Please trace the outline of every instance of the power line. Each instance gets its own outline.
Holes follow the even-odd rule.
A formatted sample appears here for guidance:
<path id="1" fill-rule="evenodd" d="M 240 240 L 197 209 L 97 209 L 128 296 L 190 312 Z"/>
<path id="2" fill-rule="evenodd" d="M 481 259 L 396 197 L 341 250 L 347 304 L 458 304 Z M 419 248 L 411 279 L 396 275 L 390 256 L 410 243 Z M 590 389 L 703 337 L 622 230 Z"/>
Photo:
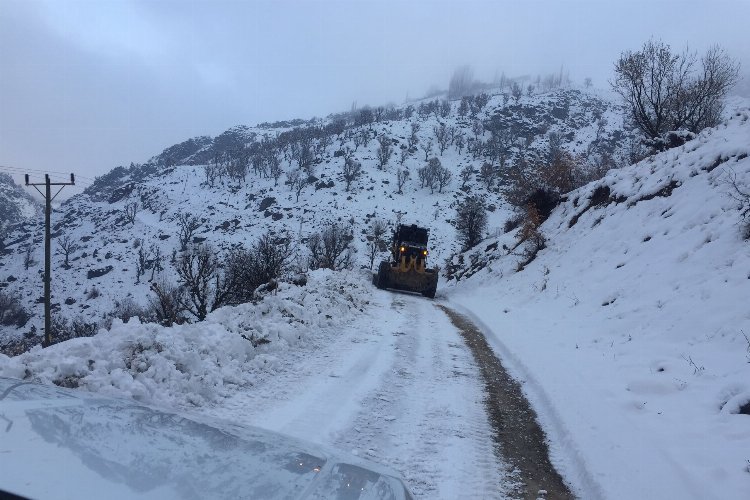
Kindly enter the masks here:
<path id="1" fill-rule="evenodd" d="M 32 173 L 45 174 L 56 174 L 64 176 L 67 178 L 70 174 L 69 172 L 49 171 L 34 169 L 23 168 L 11 166 L 4 165 L 0 165 L 0 170 L 7 171 L 12 171 L 17 172 L 23 174 L 28 172 Z M 94 182 L 96 179 L 84 175 L 76 174 L 76 179 L 84 179 Z"/>
<path id="2" fill-rule="evenodd" d="M 18 169 L 0 166 L 0 172 L 3 172 L 14 175 L 22 175 L 26 172 Z M 84 181 L 79 181 L 79 177 L 76 173 L 76 177 L 77 183 L 75 184 L 80 184 L 85 187 L 91 186 L 96 181 L 92 180 L 88 180 L 84 177 Z M 70 173 L 62 175 L 50 175 L 50 179 L 55 180 L 59 180 L 69 178 Z"/>

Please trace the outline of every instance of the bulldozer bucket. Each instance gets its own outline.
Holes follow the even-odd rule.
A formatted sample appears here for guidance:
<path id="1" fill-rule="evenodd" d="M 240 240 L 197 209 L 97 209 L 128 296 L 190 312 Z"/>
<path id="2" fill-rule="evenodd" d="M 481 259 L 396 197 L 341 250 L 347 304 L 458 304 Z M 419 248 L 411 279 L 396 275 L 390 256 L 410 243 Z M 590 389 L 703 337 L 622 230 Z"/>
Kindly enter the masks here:
<path id="1" fill-rule="evenodd" d="M 411 265 L 402 261 L 397 265 L 393 265 L 387 261 L 381 262 L 378 271 L 373 280 L 375 285 L 382 290 L 388 288 L 412 292 L 419 293 L 427 297 L 433 298 L 436 291 L 438 279 L 438 272 L 434 269 L 428 269 L 423 266 Z"/>

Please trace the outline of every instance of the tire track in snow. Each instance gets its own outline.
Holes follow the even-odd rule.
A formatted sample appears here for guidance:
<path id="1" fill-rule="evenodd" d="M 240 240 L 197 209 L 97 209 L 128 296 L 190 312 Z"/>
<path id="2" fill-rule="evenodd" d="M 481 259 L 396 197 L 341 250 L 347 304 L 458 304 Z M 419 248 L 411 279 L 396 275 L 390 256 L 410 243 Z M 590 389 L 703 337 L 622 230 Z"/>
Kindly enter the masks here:
<path id="1" fill-rule="evenodd" d="M 410 488 L 418 498 L 505 498 L 510 489 L 508 468 L 499 463 L 491 434 L 491 429 L 483 405 L 482 388 L 478 369 L 447 317 L 435 309 L 433 303 L 408 295 L 394 294 L 391 299 L 391 309 L 400 321 L 391 334 L 395 339 L 393 362 L 376 388 L 362 402 L 360 412 L 354 417 L 350 427 L 341 431 L 333 442 L 339 447 L 388 465 L 401 472 Z"/>
<path id="2" fill-rule="evenodd" d="M 511 468 L 499 461 L 484 403 L 483 387 L 478 368 L 451 321 L 432 302 L 416 296 L 373 290 L 371 307 L 341 330 L 316 332 L 305 345 L 285 352 L 275 372 L 261 372 L 255 385 L 222 402 L 220 407 L 204 408 L 204 413 L 254 425 L 334 447 L 388 466 L 400 472 L 417 498 L 506 498 L 513 487 Z"/>

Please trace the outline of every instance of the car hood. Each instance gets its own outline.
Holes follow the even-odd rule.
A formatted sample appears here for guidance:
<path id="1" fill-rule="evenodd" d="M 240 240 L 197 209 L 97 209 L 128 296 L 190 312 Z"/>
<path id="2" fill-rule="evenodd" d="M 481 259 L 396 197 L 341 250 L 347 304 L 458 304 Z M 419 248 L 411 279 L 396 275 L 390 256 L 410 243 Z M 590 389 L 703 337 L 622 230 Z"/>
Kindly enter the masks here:
<path id="1" fill-rule="evenodd" d="M 0 377 L 0 490 L 36 499 L 57 498 L 170 498 L 337 499 L 410 499 L 409 491 L 393 472 L 372 463 L 293 438 L 261 429 L 213 419 L 206 419 L 158 410 L 128 401 L 98 397 L 93 394 Z"/>

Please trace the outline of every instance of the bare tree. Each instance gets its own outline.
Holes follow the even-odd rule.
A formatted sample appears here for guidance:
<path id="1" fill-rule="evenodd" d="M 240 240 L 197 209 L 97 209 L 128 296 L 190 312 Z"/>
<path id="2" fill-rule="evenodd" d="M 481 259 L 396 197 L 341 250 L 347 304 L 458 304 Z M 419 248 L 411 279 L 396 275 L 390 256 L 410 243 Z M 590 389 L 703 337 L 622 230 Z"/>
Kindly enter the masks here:
<path id="1" fill-rule="evenodd" d="M 70 255 L 78 249 L 78 245 L 74 243 L 68 235 L 66 235 L 61 238 L 57 240 L 58 250 L 57 248 L 57 253 L 64 256 L 64 262 L 63 267 L 66 269 L 70 269 L 69 259 Z"/>
<path id="2" fill-rule="evenodd" d="M 213 162 L 209 161 L 204 167 L 204 171 L 206 178 L 206 182 L 210 187 L 214 187 L 215 181 L 218 173 L 219 167 L 218 162 Z"/>
<path id="3" fill-rule="evenodd" d="M 615 64 L 615 78 L 611 83 L 612 87 L 623 99 L 635 123 L 647 137 L 655 139 L 667 132 L 683 129 L 696 133 L 706 127 L 715 126 L 718 122 L 726 93 L 737 82 L 739 65 L 728 56 L 725 51 L 717 46 L 710 48 L 700 61 L 701 68 L 697 69 L 697 55 L 686 51 L 681 54 L 674 53 L 668 44 L 652 39 L 645 43 L 640 52 L 625 51 Z"/>
<path id="4" fill-rule="evenodd" d="M 299 202 L 299 197 L 303 189 L 307 186 L 308 180 L 308 176 L 303 172 L 299 169 L 293 169 L 287 173 L 287 181 L 290 186 L 292 190 L 296 195 L 296 202 Z"/>
<path id="5" fill-rule="evenodd" d="M 185 309 L 200 321 L 204 320 L 208 313 L 226 304 L 233 291 L 233 283 L 226 280 L 219 266 L 219 260 L 216 252 L 210 245 L 202 244 L 193 247 L 179 257 L 177 262 L 176 271 L 178 275 L 180 284 L 185 290 L 185 299 L 183 303 Z"/>
<path id="6" fill-rule="evenodd" d="M 488 94 L 484 93 L 479 94 L 475 95 L 472 101 L 472 113 L 475 117 L 489 103 L 490 97 Z"/>
<path id="7" fill-rule="evenodd" d="M 511 87 L 511 94 L 515 101 L 518 103 L 523 94 L 522 88 L 521 87 L 518 82 L 514 81 Z"/>
<path id="8" fill-rule="evenodd" d="M 480 169 L 479 177 L 487 190 L 491 190 L 498 173 L 496 168 L 490 163 L 484 163 Z"/>
<path id="9" fill-rule="evenodd" d="M 275 152 L 271 152 L 265 156 L 265 162 L 268 168 L 269 175 L 274 179 L 274 186 L 278 186 L 278 181 L 282 174 L 283 174 L 283 170 L 281 166 L 281 160 Z"/>
<path id="10" fill-rule="evenodd" d="M 368 147 L 369 142 L 371 139 L 370 133 L 371 129 L 367 129 L 363 128 L 359 132 L 361 142 L 364 147 Z"/>
<path id="11" fill-rule="evenodd" d="M 149 299 L 147 315 L 151 316 L 160 324 L 164 326 L 170 326 L 183 323 L 183 314 L 185 310 L 184 306 L 185 302 L 184 289 L 170 284 L 163 280 L 156 282 L 152 282 L 150 289 L 156 296 Z"/>
<path id="12" fill-rule="evenodd" d="M 451 109 L 451 105 L 449 101 L 447 100 L 442 100 L 438 106 L 438 110 L 440 117 L 445 118 L 446 118 L 450 115 Z"/>
<path id="13" fill-rule="evenodd" d="M 150 256 L 151 258 L 150 252 L 145 249 L 143 245 L 139 245 L 137 254 L 136 259 L 136 284 L 140 284 L 140 277 L 145 274 L 146 270 L 149 266 Z"/>
<path id="14" fill-rule="evenodd" d="M 456 217 L 454 224 L 458 233 L 459 239 L 462 245 L 462 251 L 465 251 L 477 245 L 483 239 L 487 224 L 487 216 L 485 203 L 481 198 L 475 196 L 468 197 L 457 207 Z"/>
<path id="15" fill-rule="evenodd" d="M 458 115 L 462 118 L 463 118 L 468 114 L 470 109 L 469 102 L 469 98 L 465 96 L 463 97 L 462 97 L 457 112 L 458 110 Z"/>
<path id="16" fill-rule="evenodd" d="M 420 147 L 423 151 L 425 155 L 425 161 L 427 161 L 430 153 L 431 153 L 432 149 L 432 140 L 429 140 L 429 141 L 421 143 Z"/>
<path id="17" fill-rule="evenodd" d="M 33 251 L 33 247 L 31 243 L 26 245 L 24 252 L 24 266 L 25 270 L 29 270 L 30 266 L 31 267 L 37 264 L 34 258 Z"/>
<path id="18" fill-rule="evenodd" d="M 433 127 L 433 132 L 437 142 L 440 152 L 441 156 L 450 144 L 450 134 L 447 126 L 443 123 L 439 123 L 439 124 Z"/>
<path id="19" fill-rule="evenodd" d="M 447 186 L 450 182 L 452 178 L 452 172 L 445 167 L 439 166 L 436 171 L 436 180 L 438 187 L 438 192 L 442 193 L 443 188 Z"/>
<path id="20" fill-rule="evenodd" d="M 189 242 L 191 241 L 196 231 L 200 228 L 201 224 L 200 220 L 196 217 L 189 213 L 181 213 L 177 215 L 178 233 L 181 251 L 185 251 Z"/>
<path id="21" fill-rule="evenodd" d="M 465 136 L 461 133 L 457 133 L 454 140 L 454 144 L 456 145 L 457 150 L 459 154 L 460 155 L 465 145 Z"/>
<path id="22" fill-rule="evenodd" d="M 484 131 L 484 127 L 481 121 L 479 120 L 475 120 L 472 124 L 472 133 L 474 134 L 475 140 L 479 140 L 479 138 L 483 135 Z"/>
<path id="23" fill-rule="evenodd" d="M 300 140 L 292 143 L 290 152 L 292 160 L 296 161 L 299 169 L 309 176 L 314 174 L 314 167 L 315 157 L 312 145 L 312 138 L 308 137 L 305 137 Z"/>
<path id="24" fill-rule="evenodd" d="M 440 160 L 434 157 L 429 160 L 428 164 L 418 170 L 418 174 L 422 187 L 429 187 L 432 193 L 434 193 L 434 189 L 438 188 L 440 193 L 441 191 L 450 181 L 452 177 L 452 173 L 446 168 L 442 166 Z"/>
<path id="25" fill-rule="evenodd" d="M 402 147 L 400 151 L 400 157 L 399 162 L 402 166 L 404 164 L 406 160 L 409 156 L 409 151 L 406 147 Z"/>
<path id="26" fill-rule="evenodd" d="M 406 182 L 410 177 L 410 173 L 408 169 L 404 168 L 404 169 L 399 168 L 396 173 L 398 191 L 396 192 L 399 194 L 403 194 L 403 188 Z"/>
<path id="27" fill-rule="evenodd" d="M 737 173 L 730 169 L 726 171 L 726 181 L 731 188 L 729 194 L 731 198 L 738 202 L 738 208 L 743 221 L 750 219 L 750 189 L 746 186 L 742 185 L 737 179 Z M 742 237 L 745 239 L 750 239 L 750 222 L 745 222 L 742 230 L 743 232 Z"/>
<path id="28" fill-rule="evenodd" d="M 123 214 L 127 222 L 134 225 L 136 219 L 136 215 L 139 210 L 139 206 L 137 202 L 132 202 L 126 204 L 123 210 Z"/>
<path id="29" fill-rule="evenodd" d="M 385 170 L 385 168 L 393 153 L 392 142 L 390 138 L 387 135 L 383 134 L 378 137 L 378 141 L 379 145 L 376 153 L 378 161 L 378 165 L 381 170 Z"/>
<path id="30" fill-rule="evenodd" d="M 434 166 L 428 164 L 418 169 L 418 177 L 420 181 L 421 187 L 429 187 L 432 193 L 434 193 L 434 189 L 436 185 L 435 170 Z M 437 157 L 432 159 L 437 160 Z"/>
<path id="31" fill-rule="evenodd" d="M 409 149 L 413 149 L 419 142 L 417 134 L 421 127 L 420 123 L 416 122 L 412 122 L 410 126 L 411 130 L 410 136 L 408 140 L 408 145 Z"/>
<path id="32" fill-rule="evenodd" d="M 368 241 L 368 249 L 370 264 L 370 269 L 372 270 L 375 258 L 379 252 L 385 251 L 387 249 L 387 245 L 384 236 L 387 230 L 387 226 L 384 221 L 375 218 L 368 229 L 366 237 Z"/>
<path id="33" fill-rule="evenodd" d="M 363 136 L 362 134 L 358 132 L 353 132 L 355 133 L 351 133 L 351 138 L 353 142 L 354 148 L 355 153 L 361 144 L 362 145 L 364 141 Z"/>
<path id="34" fill-rule="evenodd" d="M 471 178 L 474 172 L 474 171 L 471 165 L 465 165 L 460 172 L 459 176 L 461 180 L 461 188 L 465 188 L 466 184 Z"/>
<path id="35" fill-rule="evenodd" d="M 226 171 L 229 179 L 237 182 L 238 186 L 245 182 L 249 165 L 250 159 L 248 151 L 243 147 L 241 150 L 233 152 L 227 159 L 226 166 Z"/>
<path id="36" fill-rule="evenodd" d="M 162 260 L 163 262 L 163 257 L 161 249 L 158 245 L 152 245 L 150 250 L 151 258 L 150 266 L 151 270 L 151 275 L 149 281 L 153 282 L 156 274 L 163 272 Z"/>
<path id="37" fill-rule="evenodd" d="M 345 154 L 344 159 L 344 163 L 342 167 L 342 175 L 344 179 L 345 183 L 345 189 L 348 193 L 352 182 L 359 178 L 362 172 L 362 168 L 361 163 L 349 154 Z"/>

